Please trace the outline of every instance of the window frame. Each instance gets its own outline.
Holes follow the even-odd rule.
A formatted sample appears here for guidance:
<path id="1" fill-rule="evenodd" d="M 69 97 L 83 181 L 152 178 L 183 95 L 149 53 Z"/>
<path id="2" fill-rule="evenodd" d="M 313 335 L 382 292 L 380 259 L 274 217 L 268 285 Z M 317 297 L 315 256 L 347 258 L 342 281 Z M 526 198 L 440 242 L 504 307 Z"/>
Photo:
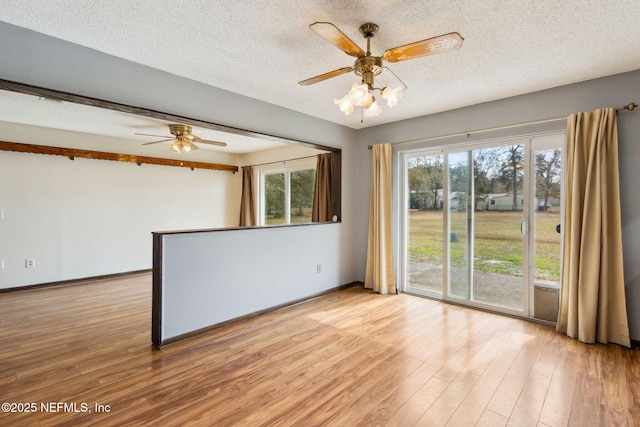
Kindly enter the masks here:
<path id="1" fill-rule="evenodd" d="M 258 215 L 258 226 L 291 225 L 291 173 L 299 171 L 313 169 L 315 174 L 317 162 L 315 158 L 311 158 L 304 161 L 296 161 L 294 165 L 290 166 L 280 165 L 270 165 L 265 167 L 261 167 L 257 170 L 258 186 L 258 199 L 257 203 Z M 266 175 L 275 174 L 284 173 L 285 177 L 285 222 L 282 224 L 266 224 L 266 214 L 265 187 Z"/>

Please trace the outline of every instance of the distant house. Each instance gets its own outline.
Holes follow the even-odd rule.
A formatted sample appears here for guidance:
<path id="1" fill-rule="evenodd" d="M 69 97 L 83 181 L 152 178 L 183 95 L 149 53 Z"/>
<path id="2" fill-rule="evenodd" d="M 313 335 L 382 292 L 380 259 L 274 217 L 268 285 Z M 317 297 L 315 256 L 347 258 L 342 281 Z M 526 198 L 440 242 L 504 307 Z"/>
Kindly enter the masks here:
<path id="1" fill-rule="evenodd" d="M 486 197 L 485 208 L 491 211 L 510 211 L 514 210 L 513 201 L 513 194 L 503 193 L 498 194 L 490 194 Z M 522 211 L 524 204 L 524 200 L 523 196 L 517 195 L 517 205 L 515 210 Z"/>
<path id="2" fill-rule="evenodd" d="M 466 205 L 466 192 L 451 192 L 449 195 L 449 210 L 457 210 L 464 209 Z M 436 199 L 437 205 L 439 209 L 444 209 L 444 201 L 443 192 L 442 188 L 437 190 Z"/>

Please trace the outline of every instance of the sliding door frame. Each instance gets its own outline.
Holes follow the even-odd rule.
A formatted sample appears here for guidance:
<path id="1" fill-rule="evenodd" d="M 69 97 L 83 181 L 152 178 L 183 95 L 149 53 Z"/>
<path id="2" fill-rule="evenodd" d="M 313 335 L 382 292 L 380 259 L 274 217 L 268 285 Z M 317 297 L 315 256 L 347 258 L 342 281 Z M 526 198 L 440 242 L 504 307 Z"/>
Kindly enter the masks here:
<path id="1" fill-rule="evenodd" d="M 535 164 L 533 139 L 539 137 L 564 134 L 564 130 L 559 129 L 519 135 L 514 135 L 456 144 L 412 148 L 409 144 L 397 150 L 398 180 L 399 196 L 397 201 L 398 211 L 398 249 L 397 253 L 399 257 L 398 281 L 400 291 L 412 293 L 453 303 L 516 316 L 529 318 L 533 316 L 533 258 L 534 254 L 533 245 L 532 224 L 535 205 L 535 180 L 532 176 Z M 524 166 L 526 171 L 523 184 L 523 230 L 526 234 L 523 238 L 523 292 L 522 311 L 484 303 L 452 297 L 449 293 L 449 199 L 448 195 L 449 175 L 449 154 L 454 152 L 471 151 L 484 148 L 510 145 L 524 145 Z M 441 211 L 443 215 L 443 279 L 442 294 L 408 288 L 409 235 L 408 212 L 409 193 L 407 161 L 410 157 L 443 155 L 443 207 Z M 473 267 L 470 273 L 471 280 L 470 285 L 473 289 Z M 468 235 L 473 238 L 473 224 Z M 561 212 L 564 212 L 564 199 L 561 203 Z M 473 170 L 470 170 L 470 179 L 473 179 Z M 475 208 L 470 215 L 475 215 Z"/>

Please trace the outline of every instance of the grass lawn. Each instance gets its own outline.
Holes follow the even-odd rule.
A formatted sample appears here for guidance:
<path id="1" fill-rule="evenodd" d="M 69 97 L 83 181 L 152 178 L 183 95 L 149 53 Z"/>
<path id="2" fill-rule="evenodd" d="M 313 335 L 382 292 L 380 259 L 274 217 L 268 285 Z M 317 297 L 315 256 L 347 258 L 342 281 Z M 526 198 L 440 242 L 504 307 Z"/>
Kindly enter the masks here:
<path id="1" fill-rule="evenodd" d="M 291 219 L 291 224 L 306 223 L 311 222 L 311 215 L 312 208 L 311 207 L 307 208 L 303 208 L 302 215 L 298 215 L 298 209 L 296 208 L 292 211 L 290 219 Z M 283 217 L 274 218 L 272 215 L 266 215 L 265 219 L 266 225 L 277 225 L 285 223 L 285 218 Z"/>
<path id="2" fill-rule="evenodd" d="M 522 276 L 523 264 L 523 238 L 520 231 L 522 212 L 475 211 L 474 270 L 513 276 Z M 443 258 L 443 211 L 423 211 L 411 210 L 409 214 L 409 257 L 411 262 L 426 262 L 441 266 Z M 535 212 L 535 278 L 543 280 L 560 281 L 560 235 L 554 229 L 560 221 L 560 209 L 556 207 L 544 212 Z M 450 240 L 451 261 L 452 267 L 465 268 L 467 245 L 466 225 L 467 217 L 466 212 L 452 212 L 451 223 L 451 232 L 456 234 Z"/>

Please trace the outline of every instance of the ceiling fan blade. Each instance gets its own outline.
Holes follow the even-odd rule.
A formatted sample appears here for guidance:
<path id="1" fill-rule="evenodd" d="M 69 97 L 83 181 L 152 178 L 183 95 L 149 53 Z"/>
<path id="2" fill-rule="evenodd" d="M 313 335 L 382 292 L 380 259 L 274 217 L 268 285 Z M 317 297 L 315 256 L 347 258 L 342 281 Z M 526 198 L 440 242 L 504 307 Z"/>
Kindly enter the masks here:
<path id="1" fill-rule="evenodd" d="M 326 22 L 317 22 L 310 25 L 309 28 L 325 39 L 351 56 L 357 57 L 364 56 L 365 52 L 354 42 L 335 26 L 333 24 Z"/>
<path id="2" fill-rule="evenodd" d="M 138 133 L 134 133 L 134 135 L 147 136 L 152 136 L 156 137 L 169 138 L 169 136 L 165 135 L 160 135 L 148 134 Z"/>
<path id="3" fill-rule="evenodd" d="M 227 143 L 223 142 L 214 141 L 198 139 L 200 140 L 196 141 L 200 144 L 217 145 L 215 146 L 226 147 L 227 145 Z"/>
<path id="4" fill-rule="evenodd" d="M 464 39 L 457 32 L 453 32 L 428 39 L 389 49 L 383 53 L 383 57 L 385 61 L 392 62 L 397 62 L 440 53 L 455 50 L 460 48 Z"/>
<path id="5" fill-rule="evenodd" d="M 353 67 L 344 67 L 339 69 L 322 74 L 305 80 L 299 82 L 298 84 L 304 86 L 314 84 L 334 77 L 353 71 Z"/>
<path id="6" fill-rule="evenodd" d="M 146 143 L 141 144 L 143 145 L 149 145 L 164 142 L 168 141 L 172 141 L 176 138 L 168 138 L 170 139 L 165 139 L 157 141 L 150 142 Z"/>

